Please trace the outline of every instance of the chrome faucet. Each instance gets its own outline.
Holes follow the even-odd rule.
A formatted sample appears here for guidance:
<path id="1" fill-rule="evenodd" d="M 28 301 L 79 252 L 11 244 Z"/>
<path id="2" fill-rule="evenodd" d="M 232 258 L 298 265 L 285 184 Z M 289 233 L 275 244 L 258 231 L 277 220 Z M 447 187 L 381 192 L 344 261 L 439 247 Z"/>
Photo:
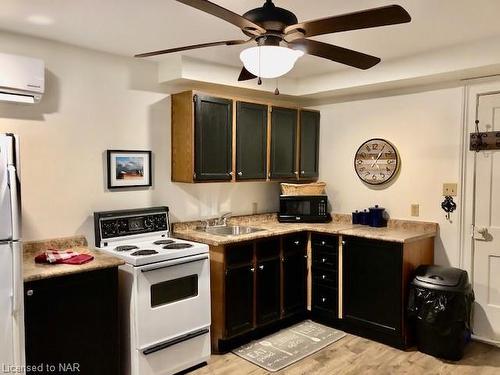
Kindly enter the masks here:
<path id="1" fill-rule="evenodd" d="M 232 213 L 233 212 L 226 212 L 216 219 L 215 220 L 215 225 L 220 226 L 226 226 L 227 224 L 227 220 L 231 217 Z"/>

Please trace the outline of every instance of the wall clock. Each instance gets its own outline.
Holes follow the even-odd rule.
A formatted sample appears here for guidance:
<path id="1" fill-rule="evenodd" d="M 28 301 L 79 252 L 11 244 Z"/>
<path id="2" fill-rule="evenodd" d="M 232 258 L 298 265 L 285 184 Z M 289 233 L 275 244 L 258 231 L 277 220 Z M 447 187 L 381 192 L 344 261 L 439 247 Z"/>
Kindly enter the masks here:
<path id="1" fill-rule="evenodd" d="M 355 170 L 359 178 L 364 182 L 371 185 L 380 185 L 388 182 L 397 174 L 400 164 L 400 157 L 395 147 L 387 140 L 379 138 L 373 138 L 363 143 L 358 149 L 355 155 L 354 163 Z"/>

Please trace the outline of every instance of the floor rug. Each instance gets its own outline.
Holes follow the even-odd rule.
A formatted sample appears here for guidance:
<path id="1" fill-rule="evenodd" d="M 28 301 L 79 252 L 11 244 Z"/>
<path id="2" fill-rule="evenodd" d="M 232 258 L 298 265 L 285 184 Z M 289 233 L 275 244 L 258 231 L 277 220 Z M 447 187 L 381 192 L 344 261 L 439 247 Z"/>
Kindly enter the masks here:
<path id="1" fill-rule="evenodd" d="M 276 333 L 242 346 L 234 350 L 233 353 L 271 372 L 276 372 L 310 355 L 342 338 L 346 335 L 344 332 L 307 320 L 282 330 Z"/>

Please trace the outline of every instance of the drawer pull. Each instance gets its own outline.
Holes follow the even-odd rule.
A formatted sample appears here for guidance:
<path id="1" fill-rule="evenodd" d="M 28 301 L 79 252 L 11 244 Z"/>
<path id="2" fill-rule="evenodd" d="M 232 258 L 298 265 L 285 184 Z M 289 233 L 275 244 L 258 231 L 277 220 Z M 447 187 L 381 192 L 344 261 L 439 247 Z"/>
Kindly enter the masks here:
<path id="1" fill-rule="evenodd" d="M 322 279 L 325 280 L 326 279 L 326 275 L 322 275 Z"/>
<path id="2" fill-rule="evenodd" d="M 323 263 L 325 263 L 327 259 L 326 258 L 322 258 L 321 261 Z"/>
<path id="3" fill-rule="evenodd" d="M 260 265 L 259 268 L 261 270 L 265 269 L 264 268 L 264 265 Z"/>
<path id="4" fill-rule="evenodd" d="M 326 244 L 325 241 L 321 241 L 321 245 L 325 246 L 324 245 Z"/>
<path id="5" fill-rule="evenodd" d="M 321 300 L 324 304 L 326 302 L 326 298 L 324 297 L 322 297 Z"/>
<path id="6" fill-rule="evenodd" d="M 251 272 L 255 272 L 255 268 L 253 267 L 251 268 L 250 269 Z"/>
<path id="7" fill-rule="evenodd" d="M 295 241 L 294 242 L 295 245 L 299 245 L 300 243 L 301 242 L 297 240 Z"/>

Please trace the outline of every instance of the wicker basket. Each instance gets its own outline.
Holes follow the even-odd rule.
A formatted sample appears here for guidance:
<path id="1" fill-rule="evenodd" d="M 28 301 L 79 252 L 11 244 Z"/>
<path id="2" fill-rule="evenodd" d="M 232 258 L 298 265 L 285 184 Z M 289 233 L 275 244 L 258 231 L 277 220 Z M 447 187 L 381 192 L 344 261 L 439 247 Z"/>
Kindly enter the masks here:
<path id="1" fill-rule="evenodd" d="M 322 182 L 314 182 L 316 183 L 299 184 L 281 183 L 281 189 L 283 195 L 320 195 L 325 194 L 326 183 Z"/>

